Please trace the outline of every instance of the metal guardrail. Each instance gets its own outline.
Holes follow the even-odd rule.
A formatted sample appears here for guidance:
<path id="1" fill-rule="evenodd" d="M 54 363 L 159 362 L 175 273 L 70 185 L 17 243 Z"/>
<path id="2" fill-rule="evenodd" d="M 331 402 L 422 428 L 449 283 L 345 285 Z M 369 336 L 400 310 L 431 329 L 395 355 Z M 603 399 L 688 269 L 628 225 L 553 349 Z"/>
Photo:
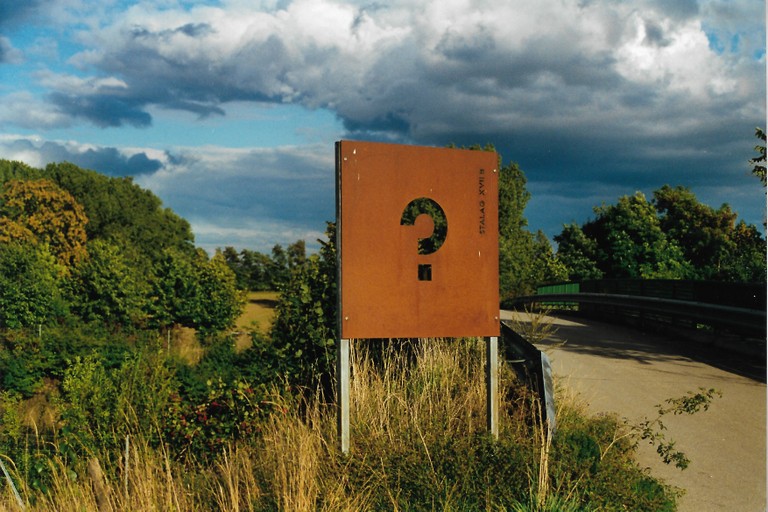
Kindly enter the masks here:
<path id="1" fill-rule="evenodd" d="M 651 313 L 670 319 L 679 318 L 687 319 L 698 323 L 715 327 L 727 327 L 746 334 L 765 337 L 767 316 L 766 311 L 707 303 L 633 295 L 602 293 L 555 293 L 520 297 L 513 300 L 513 305 L 518 305 L 536 303 L 567 303 L 590 304 L 619 308 L 624 310 Z"/>
<path id="2" fill-rule="evenodd" d="M 541 407 L 541 415 L 542 423 L 548 425 L 550 433 L 554 433 L 556 429 L 554 391 L 554 387 L 550 362 L 547 355 L 535 347 L 502 321 L 501 323 L 502 347 L 507 361 L 521 380 L 526 383 L 539 396 Z"/>

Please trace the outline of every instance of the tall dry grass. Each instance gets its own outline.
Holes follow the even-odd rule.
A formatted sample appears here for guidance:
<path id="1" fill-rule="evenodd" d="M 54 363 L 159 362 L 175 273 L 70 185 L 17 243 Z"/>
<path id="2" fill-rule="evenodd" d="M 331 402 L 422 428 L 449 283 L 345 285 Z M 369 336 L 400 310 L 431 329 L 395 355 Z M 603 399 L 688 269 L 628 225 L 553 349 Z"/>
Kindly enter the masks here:
<path id="1" fill-rule="evenodd" d="M 388 508 L 398 511 L 401 501 L 399 481 L 387 461 L 392 452 L 426 462 L 429 474 L 422 475 L 444 494 L 434 497 L 440 508 L 451 508 L 460 491 L 444 480 L 431 449 L 437 439 L 469 437 L 486 431 L 484 363 L 484 340 L 437 340 L 407 341 L 354 341 L 351 356 L 351 454 L 347 458 L 337 451 L 336 407 L 313 400 L 301 401 L 274 390 L 272 414 L 262 425 L 262 434 L 256 441 L 229 445 L 210 467 L 181 465 L 162 447 L 151 447 L 140 437 L 131 437 L 128 451 L 94 455 L 103 469 L 103 488 L 86 472 L 76 475 L 62 461 L 53 462 L 53 487 L 45 494 L 22 488 L 26 509 L 40 511 L 102 511 L 106 510 L 179 511 L 213 510 L 248 511 L 271 509 L 290 511 L 354 511 L 371 509 L 373 497 L 389 496 Z M 502 435 L 514 434 L 522 428 L 508 412 L 500 415 Z M 0 499 L 0 509 L 21 510 L 5 488 Z M 514 379 L 508 369 L 501 370 L 501 389 L 507 389 Z M 502 412 L 511 404 L 502 403 Z"/>
<path id="2" fill-rule="evenodd" d="M 24 478 L 16 472 L 12 472 L 14 482 L 18 485 L 25 502 L 21 507 L 9 492 L 4 492 L 0 501 L 0 510 L 18 511 L 31 510 L 48 512 L 87 511 L 117 511 L 130 510 L 153 511 L 182 510 L 202 510 L 195 506 L 196 493 L 185 485 L 182 471 L 173 464 L 163 449 L 153 449 L 139 438 L 127 451 L 119 454 L 121 458 L 114 467 L 105 468 L 102 461 L 107 460 L 105 455 L 92 457 L 82 473 L 75 473 L 60 457 L 49 462 L 52 474 L 51 487 L 44 492 L 35 491 L 24 485 Z"/>
<path id="3" fill-rule="evenodd" d="M 485 401 L 484 352 L 482 340 L 416 340 L 389 344 L 383 348 L 374 346 L 374 342 L 359 342 L 353 344 L 351 356 L 352 378 L 350 396 L 351 432 L 353 447 L 355 439 L 382 440 L 388 443 L 401 443 L 407 441 L 409 436 L 414 436 L 423 444 L 424 436 L 447 432 L 457 435 L 465 435 L 485 428 Z"/>

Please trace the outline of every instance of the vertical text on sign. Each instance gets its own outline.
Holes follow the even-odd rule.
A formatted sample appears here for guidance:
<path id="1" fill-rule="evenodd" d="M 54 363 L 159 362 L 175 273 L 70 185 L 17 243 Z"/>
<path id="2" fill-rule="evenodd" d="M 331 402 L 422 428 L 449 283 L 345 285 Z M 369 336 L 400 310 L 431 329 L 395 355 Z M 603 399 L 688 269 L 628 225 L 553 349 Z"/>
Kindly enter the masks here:
<path id="1" fill-rule="evenodd" d="M 478 186 L 479 208 L 479 235 L 485 235 L 486 231 L 486 191 L 487 193 L 485 171 L 482 167 L 479 171 Z"/>

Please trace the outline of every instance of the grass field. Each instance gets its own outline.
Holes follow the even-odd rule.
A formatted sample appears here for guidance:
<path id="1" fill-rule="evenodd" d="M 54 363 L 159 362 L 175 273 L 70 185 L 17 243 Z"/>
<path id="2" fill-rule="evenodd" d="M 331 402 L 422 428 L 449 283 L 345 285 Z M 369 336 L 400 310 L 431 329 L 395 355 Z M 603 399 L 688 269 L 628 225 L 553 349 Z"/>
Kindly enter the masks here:
<path id="1" fill-rule="evenodd" d="M 266 334 L 269 332 L 274 316 L 274 310 L 279 296 L 279 292 L 269 291 L 261 292 L 249 292 L 246 301 L 243 313 L 236 322 L 236 329 L 242 333 L 248 329 L 256 327 L 259 332 Z M 239 350 L 247 348 L 251 342 L 250 337 L 246 334 L 239 334 L 236 345 Z"/>

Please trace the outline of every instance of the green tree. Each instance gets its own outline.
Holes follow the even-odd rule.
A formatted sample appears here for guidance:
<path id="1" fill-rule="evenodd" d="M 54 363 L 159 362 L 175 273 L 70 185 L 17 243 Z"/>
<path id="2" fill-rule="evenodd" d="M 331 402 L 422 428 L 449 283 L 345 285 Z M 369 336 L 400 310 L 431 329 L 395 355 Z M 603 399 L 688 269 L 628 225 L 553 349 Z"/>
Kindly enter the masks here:
<path id="1" fill-rule="evenodd" d="M 272 290 L 273 288 L 270 273 L 271 260 L 268 255 L 255 251 L 245 251 L 241 251 L 241 256 L 244 268 L 247 270 L 247 277 L 249 285 L 249 289 L 256 291 Z"/>
<path id="2" fill-rule="evenodd" d="M 558 244 L 558 256 L 568 269 L 570 279 L 579 280 L 601 277 L 612 278 L 657 278 L 765 282 L 766 266 L 766 249 L 765 240 L 756 228 L 743 222 L 736 224 L 737 215 L 726 203 L 717 209 L 701 203 L 687 187 L 665 185 L 654 192 L 653 202 L 648 202 L 642 193 L 621 197 L 616 205 L 605 205 L 595 208 L 596 218 L 587 222 L 583 226 L 567 225 L 555 239 Z"/>
<path id="3" fill-rule="evenodd" d="M 534 236 L 533 247 L 534 276 L 536 285 L 562 281 L 568 279 L 568 273 L 567 268 L 554 252 L 552 245 L 543 231 L 539 230 Z"/>
<path id="4" fill-rule="evenodd" d="M 326 234 L 328 241 L 320 241 L 321 247 L 319 254 L 311 256 L 304 265 L 291 275 L 290 279 L 282 289 L 276 309 L 276 316 L 271 329 L 272 343 L 281 356 L 280 370 L 291 383 L 314 388 L 319 384 L 329 399 L 332 395 L 331 379 L 335 366 L 335 352 L 337 311 L 336 252 L 335 223 L 328 223 Z"/>
<path id="5" fill-rule="evenodd" d="M 729 260 L 735 248 L 731 237 L 737 215 L 726 203 L 716 210 L 699 202 L 693 193 L 687 188 L 680 186 L 673 188 L 667 185 L 654 192 L 655 209 L 660 213 L 660 226 L 668 238 L 676 243 L 682 250 L 685 257 L 692 265 L 692 277 L 699 279 L 722 279 L 726 273 L 725 269 L 729 264 Z"/>
<path id="6" fill-rule="evenodd" d="M 34 168 L 22 162 L 0 159 L 0 186 L 10 180 L 32 180 L 44 178 L 43 172 L 39 169 Z"/>
<path id="7" fill-rule="evenodd" d="M 555 236 L 555 240 L 558 245 L 557 256 L 566 268 L 569 281 L 580 281 L 592 279 L 600 279 L 604 274 L 597 268 L 597 242 L 586 236 L 580 226 L 573 223 L 564 226 L 563 230 L 559 235 Z"/>
<path id="8" fill-rule="evenodd" d="M 72 312 L 77 314 L 86 321 L 100 321 L 110 324 L 131 325 L 141 323 L 148 314 L 147 304 L 148 284 L 128 262 L 119 247 L 104 240 L 95 240 L 88 245 L 88 257 L 74 268 L 68 282 L 68 290 Z"/>
<path id="9" fill-rule="evenodd" d="M 196 320 L 194 313 L 194 303 L 200 294 L 199 288 L 194 276 L 194 271 L 190 257 L 174 249 L 168 248 L 163 251 L 163 256 L 157 264 L 151 281 L 152 295 L 155 299 L 152 306 L 153 323 L 162 327 L 169 327 L 175 323 L 187 326 L 194 326 Z"/>
<path id="10" fill-rule="evenodd" d="M 235 275 L 236 281 L 238 288 L 244 290 L 249 289 L 243 263 L 240 258 L 240 255 L 234 247 L 230 246 L 226 246 L 223 250 L 220 251 L 224 260 L 233 272 Z"/>
<path id="11" fill-rule="evenodd" d="M 643 193 L 637 192 L 632 196 L 622 196 L 616 205 L 605 205 L 595 208 L 596 219 L 588 222 L 582 228 L 585 235 L 597 243 L 597 267 L 606 277 L 619 278 L 665 278 L 672 279 L 689 277 L 691 272 L 690 264 L 685 260 L 682 250 L 674 241 L 668 240 L 661 228 L 659 219 L 652 204 L 648 202 Z"/>
<path id="12" fill-rule="evenodd" d="M 288 265 L 288 257 L 286 251 L 279 243 L 273 246 L 271 253 L 271 263 L 269 273 L 271 277 L 272 287 L 274 289 L 278 289 L 287 282 L 290 276 L 290 271 Z"/>
<path id="13" fill-rule="evenodd" d="M 106 239 L 126 250 L 130 250 L 138 268 L 145 269 L 161 259 L 166 248 L 172 248 L 186 254 L 194 253 L 194 239 L 188 222 L 163 206 L 161 200 L 151 192 L 135 185 L 130 177 L 109 177 L 90 170 L 85 170 L 67 162 L 47 165 L 44 174 L 68 192 L 82 205 L 89 220 L 86 229 L 89 240 Z"/>
<path id="14" fill-rule="evenodd" d="M 243 297 L 237 287 L 235 275 L 219 252 L 210 260 L 203 250 L 199 249 L 192 257 L 172 249 L 166 249 L 164 257 L 158 265 L 156 277 L 153 282 L 153 293 L 157 300 L 155 304 L 155 321 L 162 326 L 168 326 L 174 323 L 198 329 L 204 332 L 219 331 L 230 327 L 242 311 Z"/>
<path id="15" fill-rule="evenodd" d="M 729 281 L 740 282 L 766 283 L 766 241 L 757 228 L 753 225 L 740 221 L 734 228 L 731 235 L 733 246 L 732 252 L 727 264 L 724 266 L 722 278 Z"/>
<path id="16" fill-rule="evenodd" d="M 235 248 L 228 246 L 221 253 L 224 260 L 231 270 L 234 272 L 238 289 L 244 290 L 259 291 L 270 290 L 272 287 L 271 279 L 269 273 L 272 261 L 268 256 L 258 252 L 244 249 L 238 253 Z"/>
<path id="17" fill-rule="evenodd" d="M 528 223 L 524 215 L 524 211 L 530 198 L 530 194 L 525 187 L 527 181 L 523 172 L 515 162 L 500 168 L 499 185 L 499 261 L 500 295 L 502 300 L 533 293 L 537 286 L 545 282 L 557 281 L 565 278 L 565 268 L 552 252 L 551 244 L 544 234 L 539 231 L 535 236 L 527 229 Z"/>
<path id="18" fill-rule="evenodd" d="M 198 290 L 201 295 L 197 297 L 197 321 L 195 327 L 207 331 L 220 331 L 232 327 L 242 311 L 244 301 L 244 297 L 237 288 L 235 276 L 219 252 L 209 259 L 202 250 L 198 250 L 197 255 L 193 261 L 195 276 L 198 282 Z"/>
<path id="19" fill-rule="evenodd" d="M 758 154 L 758 156 L 751 158 L 749 162 L 753 166 L 752 173 L 759 178 L 764 186 L 766 186 L 766 164 L 765 166 L 766 158 L 766 133 L 761 128 L 757 127 L 756 129 L 755 136 L 763 143 L 755 145 L 754 149 Z"/>
<path id="20" fill-rule="evenodd" d="M 61 297 L 59 272 L 54 258 L 44 247 L 13 242 L 0 244 L 0 328 L 17 328 L 46 323 L 65 311 L 65 307 Z"/>
<path id="21" fill-rule="evenodd" d="M 288 268 L 292 270 L 303 266 L 307 260 L 305 240 L 298 240 L 289 246 L 288 247 L 286 253 Z"/>
<path id="22" fill-rule="evenodd" d="M 68 449 L 76 452 L 96 450 L 100 447 L 116 445 L 112 429 L 121 418 L 115 417 L 118 392 L 110 372 L 106 371 L 102 356 L 95 352 L 83 357 L 77 356 L 66 372 L 62 381 L 63 401 L 62 408 L 63 436 Z"/>

